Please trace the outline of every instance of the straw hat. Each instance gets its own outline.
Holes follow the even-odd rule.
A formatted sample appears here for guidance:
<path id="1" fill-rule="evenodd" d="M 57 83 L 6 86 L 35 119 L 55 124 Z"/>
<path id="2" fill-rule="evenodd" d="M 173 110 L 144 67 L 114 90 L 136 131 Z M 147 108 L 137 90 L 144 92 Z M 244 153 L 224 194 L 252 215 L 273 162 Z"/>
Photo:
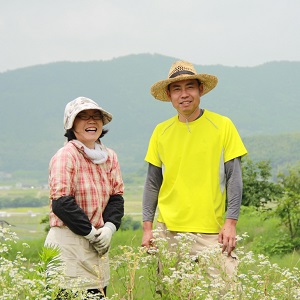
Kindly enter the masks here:
<path id="1" fill-rule="evenodd" d="M 167 89 L 168 85 L 174 82 L 191 79 L 198 79 L 202 83 L 204 87 L 202 96 L 210 91 L 216 86 L 218 82 L 218 78 L 215 76 L 207 74 L 198 74 L 194 67 L 190 62 L 184 61 L 177 61 L 172 64 L 167 79 L 159 81 L 151 86 L 151 94 L 157 99 L 163 101 L 170 101 L 170 100 L 167 94 Z"/>
<path id="2" fill-rule="evenodd" d="M 102 113 L 103 117 L 103 125 L 105 125 L 111 121 L 112 119 L 112 115 L 101 107 L 94 101 L 91 99 L 84 97 L 78 97 L 66 105 L 64 115 L 64 128 L 67 130 L 72 128 L 75 118 L 79 112 L 84 111 L 82 110 L 94 109 L 98 110 Z"/>

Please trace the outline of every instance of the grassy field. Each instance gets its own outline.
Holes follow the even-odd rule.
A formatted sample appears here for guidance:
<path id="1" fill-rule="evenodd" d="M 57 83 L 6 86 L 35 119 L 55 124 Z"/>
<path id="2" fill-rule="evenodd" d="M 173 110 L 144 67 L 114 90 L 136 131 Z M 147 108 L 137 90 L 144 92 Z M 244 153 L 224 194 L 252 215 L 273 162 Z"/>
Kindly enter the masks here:
<path id="1" fill-rule="evenodd" d="M 49 206 L 35 208 L 13 208 L 0 210 L 0 221 L 7 222 L 13 226 L 12 230 L 17 233 L 20 240 L 15 246 L 13 255 L 22 248 L 22 243 L 25 242 L 30 245 L 30 249 L 23 249 L 22 251 L 25 257 L 34 262 L 38 259 L 38 254 L 41 250 L 46 235 L 45 228 L 45 224 L 41 224 L 41 220 L 48 214 Z M 242 213 L 237 228 L 239 236 L 247 231 L 249 237 L 242 243 L 248 251 L 252 250 L 257 238 L 267 241 L 276 233 L 279 223 L 278 219 L 262 220 L 258 215 Z M 130 215 L 134 220 L 142 222 L 141 209 L 143 187 L 140 185 L 126 187 L 125 197 L 125 215 Z M 113 256 L 117 254 L 120 245 L 127 245 L 137 248 L 140 246 L 142 237 L 142 229 L 134 231 L 119 231 L 115 233 L 112 242 L 111 255 Z M 270 261 L 277 264 L 281 267 L 285 267 L 292 268 L 296 266 L 299 268 L 300 264 L 300 252 L 295 252 L 280 256 L 276 256 L 270 257 Z M 18 190 L 0 190 L 0 202 L 3 195 L 11 197 L 30 196 L 34 197 L 41 196 L 48 196 L 48 190 L 38 190 L 30 189 L 26 190 L 20 189 Z M 108 291 L 109 295 L 121 288 L 120 284 L 122 284 L 116 271 L 112 270 L 112 278 L 110 287 Z M 147 283 L 145 282 L 143 287 L 140 292 L 140 299 L 148 300 L 154 298 L 147 298 L 151 291 L 147 291 Z"/>
<path id="2" fill-rule="evenodd" d="M 13 226 L 15 231 L 21 239 L 22 238 L 27 239 L 40 237 L 44 230 L 45 226 L 40 224 L 40 222 L 49 212 L 49 205 L 42 207 L 18 208 L 8 208 L 0 209 L 0 220 L 7 222 Z M 125 199 L 125 214 L 132 216 L 133 220 L 141 221 L 142 199 L 142 193 L 143 189 L 142 185 L 136 186 L 127 186 L 124 197 Z M 4 198 L 33 197 L 33 198 L 40 197 L 48 197 L 49 191 L 44 189 L 42 190 L 28 188 L 30 189 L 22 189 L 0 190 L 0 203 Z"/>
<path id="3" fill-rule="evenodd" d="M 23 197 L 30 196 L 34 198 L 42 197 L 44 196 L 48 197 L 49 193 L 50 192 L 46 189 L 42 189 L 30 188 L 31 187 L 25 188 L 13 188 L 15 187 L 5 188 L 3 185 L 2 188 L 0 190 L 0 201 L 5 197 L 15 198 L 18 197 Z"/>
<path id="4" fill-rule="evenodd" d="M 7 214 L 6 218 L 0 215 L 0 220 L 5 221 L 12 225 L 12 230 L 17 233 L 20 240 L 20 245 L 24 241 L 34 245 L 35 250 L 40 243 L 41 247 L 46 234 L 45 229 L 46 224 L 41 224 L 41 220 L 48 214 L 49 207 L 42 207 L 38 208 L 28 208 L 8 209 L 4 210 Z M 239 235 L 243 235 L 246 231 L 249 237 L 241 243 L 245 246 L 247 251 L 253 250 L 253 246 L 258 238 L 267 241 L 273 237 L 276 232 L 279 221 L 275 219 L 262 221 L 262 219 L 256 216 L 245 215 L 241 214 L 237 229 Z M 141 243 L 142 233 L 141 229 L 136 231 L 119 231 L 114 235 L 112 249 L 118 247 L 118 245 L 131 245 L 137 248 Z M 277 263 L 282 267 L 292 267 L 296 265 L 300 266 L 300 253 L 296 252 L 281 256 L 270 257 L 271 263 Z M 125 205 L 126 211 L 125 215 L 128 214 L 135 220 L 142 222 L 141 209 L 141 201 L 138 196 L 136 199 L 127 200 Z"/>

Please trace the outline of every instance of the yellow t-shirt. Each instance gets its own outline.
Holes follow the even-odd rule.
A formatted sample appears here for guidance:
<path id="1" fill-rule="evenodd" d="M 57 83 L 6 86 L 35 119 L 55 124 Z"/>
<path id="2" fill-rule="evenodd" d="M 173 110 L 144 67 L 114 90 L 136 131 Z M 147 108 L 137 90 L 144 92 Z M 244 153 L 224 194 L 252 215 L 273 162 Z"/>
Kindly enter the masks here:
<path id="1" fill-rule="evenodd" d="M 223 223 L 223 218 L 225 211 L 225 203 L 226 197 L 224 163 L 234 158 L 245 155 L 247 151 L 232 121 L 228 118 L 212 112 L 205 110 L 201 118 L 187 124 L 179 121 L 177 115 L 157 125 L 151 137 L 145 160 L 154 165 L 163 169 L 163 180 L 158 197 L 158 221 L 165 223 L 168 229 L 172 231 L 185 232 L 218 233 Z"/>

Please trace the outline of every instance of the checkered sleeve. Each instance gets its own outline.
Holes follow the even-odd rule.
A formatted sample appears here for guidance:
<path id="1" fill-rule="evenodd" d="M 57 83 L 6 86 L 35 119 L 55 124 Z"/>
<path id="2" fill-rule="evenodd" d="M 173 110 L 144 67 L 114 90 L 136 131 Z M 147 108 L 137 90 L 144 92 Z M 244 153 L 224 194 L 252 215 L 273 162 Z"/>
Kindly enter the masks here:
<path id="1" fill-rule="evenodd" d="M 74 190 L 73 185 L 76 168 L 76 157 L 71 154 L 73 153 L 62 148 L 56 154 L 51 160 L 49 166 L 49 179 L 50 195 L 50 199 L 57 199 L 63 196 L 74 195 Z"/>

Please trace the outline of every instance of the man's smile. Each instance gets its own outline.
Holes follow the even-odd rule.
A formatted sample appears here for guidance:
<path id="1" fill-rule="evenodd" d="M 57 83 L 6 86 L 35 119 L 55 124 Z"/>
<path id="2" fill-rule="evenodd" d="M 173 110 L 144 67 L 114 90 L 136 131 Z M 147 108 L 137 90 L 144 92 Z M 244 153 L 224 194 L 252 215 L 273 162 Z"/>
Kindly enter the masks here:
<path id="1" fill-rule="evenodd" d="M 189 104 L 193 101 L 190 100 L 185 100 L 178 103 L 182 105 L 183 103 L 184 105 Z"/>

